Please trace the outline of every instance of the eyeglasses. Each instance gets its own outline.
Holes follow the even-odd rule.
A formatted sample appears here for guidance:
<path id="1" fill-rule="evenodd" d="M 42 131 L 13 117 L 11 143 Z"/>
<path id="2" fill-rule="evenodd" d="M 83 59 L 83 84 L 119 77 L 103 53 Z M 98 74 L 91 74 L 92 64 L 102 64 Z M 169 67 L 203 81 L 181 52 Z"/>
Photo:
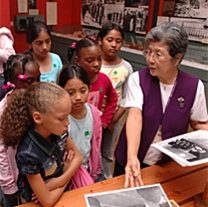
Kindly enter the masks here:
<path id="1" fill-rule="evenodd" d="M 149 58 L 150 56 L 153 57 L 154 60 L 156 61 L 160 61 L 166 57 L 163 53 L 159 52 L 156 52 L 156 53 L 149 50 L 143 50 L 143 54 L 145 58 Z"/>

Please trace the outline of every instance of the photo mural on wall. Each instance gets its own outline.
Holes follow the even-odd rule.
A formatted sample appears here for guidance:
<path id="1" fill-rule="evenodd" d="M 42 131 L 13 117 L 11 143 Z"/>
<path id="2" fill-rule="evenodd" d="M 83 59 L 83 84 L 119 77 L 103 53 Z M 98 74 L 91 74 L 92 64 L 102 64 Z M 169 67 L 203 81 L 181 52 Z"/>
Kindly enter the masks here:
<path id="1" fill-rule="evenodd" d="M 186 30 L 189 36 L 189 40 L 197 41 L 200 42 L 204 43 L 208 43 L 208 0 L 164 0 L 163 11 L 163 16 L 170 16 L 169 21 L 172 21 L 177 23 L 183 26 Z M 174 7 L 170 8 L 169 5 L 174 5 Z"/>
<path id="2" fill-rule="evenodd" d="M 145 34 L 146 32 L 148 16 L 149 8 L 149 0 L 94 0 L 83 0 L 82 7 L 81 25 L 85 26 L 89 26 L 93 27 L 100 28 L 107 22 L 113 22 L 119 24 L 124 31 Z"/>

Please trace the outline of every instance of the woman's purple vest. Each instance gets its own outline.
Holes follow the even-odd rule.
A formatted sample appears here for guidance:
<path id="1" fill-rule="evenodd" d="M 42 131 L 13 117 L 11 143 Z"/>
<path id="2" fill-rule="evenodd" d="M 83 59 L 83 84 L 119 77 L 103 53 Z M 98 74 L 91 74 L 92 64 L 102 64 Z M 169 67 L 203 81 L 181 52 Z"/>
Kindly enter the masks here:
<path id="1" fill-rule="evenodd" d="M 144 96 L 142 113 L 143 119 L 143 126 L 141 134 L 141 140 L 138 155 L 139 160 L 143 161 L 145 155 L 148 149 L 151 144 L 158 129 L 160 124 L 162 124 L 162 140 L 185 133 L 186 133 L 189 125 L 191 108 L 192 108 L 195 97 L 199 79 L 186 73 L 179 70 L 178 75 L 173 93 L 164 114 L 163 115 L 162 106 L 160 88 L 159 81 L 157 77 L 151 76 L 149 72 L 149 68 L 146 68 L 139 71 L 138 72 L 140 83 L 141 88 Z M 127 146 L 125 125 L 124 124 L 115 152 L 115 156 L 117 161 L 123 168 L 126 164 L 127 154 Z"/>

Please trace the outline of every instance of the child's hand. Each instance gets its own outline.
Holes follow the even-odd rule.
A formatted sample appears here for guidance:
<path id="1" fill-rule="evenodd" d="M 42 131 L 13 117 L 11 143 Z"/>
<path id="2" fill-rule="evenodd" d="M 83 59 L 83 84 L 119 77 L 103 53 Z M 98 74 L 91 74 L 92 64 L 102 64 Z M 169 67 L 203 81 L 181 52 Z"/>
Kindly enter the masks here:
<path id="1" fill-rule="evenodd" d="M 108 126 L 108 130 L 113 134 L 114 130 L 114 124 L 112 123 L 111 122 Z"/>
<path id="2" fill-rule="evenodd" d="M 64 154 L 63 159 L 64 164 L 63 171 L 64 173 L 68 168 L 70 164 L 72 159 L 73 159 L 74 155 L 74 151 L 70 150 L 68 152 L 67 150 Z"/>
<path id="3" fill-rule="evenodd" d="M 39 203 L 39 201 L 34 192 L 32 195 L 32 201 L 35 203 Z"/>

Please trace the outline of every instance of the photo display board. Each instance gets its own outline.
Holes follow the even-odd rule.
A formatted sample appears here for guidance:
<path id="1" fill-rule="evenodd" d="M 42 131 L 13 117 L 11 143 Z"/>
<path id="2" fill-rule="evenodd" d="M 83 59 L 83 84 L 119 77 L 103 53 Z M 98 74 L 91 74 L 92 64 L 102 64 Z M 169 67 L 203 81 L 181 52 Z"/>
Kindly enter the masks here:
<path id="1" fill-rule="evenodd" d="M 83 0 L 82 4 L 81 25 L 93 27 L 97 28 L 101 28 L 103 24 L 109 22 L 113 22 L 119 24 L 124 31 L 137 33 L 146 34 L 148 16 L 149 8 L 149 0 Z"/>
<path id="2" fill-rule="evenodd" d="M 186 30 L 189 36 L 189 40 L 198 41 L 204 43 L 208 43 L 208 0 L 164 0 L 163 9 L 163 16 L 168 16 L 170 17 L 169 21 L 175 22 L 183 26 Z"/>

